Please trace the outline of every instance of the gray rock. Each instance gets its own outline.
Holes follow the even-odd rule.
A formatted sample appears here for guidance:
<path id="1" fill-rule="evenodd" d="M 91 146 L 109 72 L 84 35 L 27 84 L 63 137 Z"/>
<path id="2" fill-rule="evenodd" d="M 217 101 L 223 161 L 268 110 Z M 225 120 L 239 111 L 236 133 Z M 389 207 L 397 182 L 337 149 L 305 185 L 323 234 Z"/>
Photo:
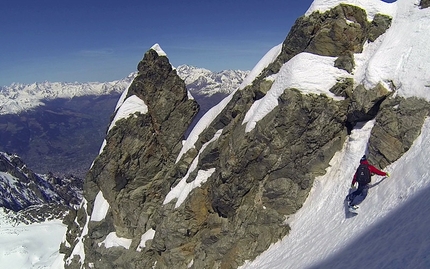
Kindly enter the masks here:
<path id="1" fill-rule="evenodd" d="M 420 2 L 420 6 L 422 9 L 430 7 L 430 0 L 421 0 Z"/>
<path id="2" fill-rule="evenodd" d="M 383 168 L 397 160 L 411 147 L 413 142 L 419 135 L 425 119 L 429 114 L 430 104 L 425 100 L 417 98 L 403 98 L 398 97 L 385 100 L 382 104 L 381 109 L 376 118 L 376 123 L 372 131 L 369 143 L 369 160 L 381 168 Z"/>

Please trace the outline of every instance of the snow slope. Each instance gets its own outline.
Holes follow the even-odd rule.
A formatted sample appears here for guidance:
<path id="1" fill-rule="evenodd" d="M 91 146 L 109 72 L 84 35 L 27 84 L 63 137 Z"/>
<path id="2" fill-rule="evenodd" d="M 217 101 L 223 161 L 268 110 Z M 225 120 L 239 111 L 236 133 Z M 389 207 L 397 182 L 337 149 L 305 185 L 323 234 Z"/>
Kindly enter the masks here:
<path id="1" fill-rule="evenodd" d="M 331 162 L 331 166 L 325 175 L 316 179 L 312 190 L 302 209 L 291 219 L 287 220 L 291 227 L 291 233 L 281 241 L 273 245 L 255 260 L 242 267 L 247 269 L 256 268 L 260 269 L 313 268 L 430 268 L 430 235 L 428 231 L 428 222 L 430 218 L 429 202 L 430 184 L 429 172 L 430 168 L 430 155 L 426 149 L 430 149 L 430 120 L 427 120 L 422 130 L 422 134 L 415 142 L 411 149 L 400 159 L 385 170 L 392 174 L 390 178 L 374 176 L 372 180 L 373 185 L 366 200 L 360 205 L 359 215 L 351 217 L 343 204 L 360 157 L 365 153 L 373 122 L 369 122 L 362 127 L 353 131 L 343 150 L 335 155 Z"/>
<path id="2" fill-rule="evenodd" d="M 63 255 L 59 253 L 59 246 L 65 235 L 67 228 L 60 220 L 49 221 L 42 223 L 36 223 L 28 225 L 22 224 L 13 224 L 8 221 L 4 212 L 0 209 L 0 268 L 15 269 L 60 269 L 64 268 L 63 263 Z"/>

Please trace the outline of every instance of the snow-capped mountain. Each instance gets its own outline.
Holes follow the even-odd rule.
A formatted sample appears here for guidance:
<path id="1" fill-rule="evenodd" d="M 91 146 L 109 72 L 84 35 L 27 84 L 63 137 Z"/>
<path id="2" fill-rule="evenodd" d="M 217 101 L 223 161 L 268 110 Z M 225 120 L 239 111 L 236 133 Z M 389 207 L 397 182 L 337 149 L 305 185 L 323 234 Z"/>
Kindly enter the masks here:
<path id="1" fill-rule="evenodd" d="M 65 216 L 80 204 L 82 197 L 82 180 L 72 176 L 60 178 L 49 175 L 41 175 L 33 173 L 17 155 L 0 152 L 0 257 L 1 268 L 17 269 L 32 268 L 50 268 L 55 269 L 64 268 L 62 260 L 63 255 L 59 253 L 61 242 L 64 238 L 67 226 L 62 223 Z"/>
<path id="2" fill-rule="evenodd" d="M 187 65 L 179 65 L 176 69 L 180 77 L 186 82 L 187 88 L 191 93 L 196 94 L 210 96 L 218 93 L 229 94 L 234 90 L 238 88 L 245 78 L 249 73 L 249 71 L 235 70 L 225 70 L 218 72 L 213 72 L 209 70 L 203 68 L 199 68 Z"/>
<path id="3" fill-rule="evenodd" d="M 0 87 L 0 114 L 15 114 L 44 104 L 44 100 L 51 100 L 59 98 L 64 98 L 69 99 L 73 97 L 77 97 L 91 95 L 106 95 L 115 92 L 121 93 L 124 89 L 128 87 L 135 75 L 134 73 L 123 79 L 115 81 L 102 83 L 94 82 L 83 83 L 49 82 L 45 82 L 29 84 L 23 84 L 15 83 L 7 87 Z"/>
<path id="4" fill-rule="evenodd" d="M 14 84 L 9 87 L 5 87 L 0 90 L 0 138 L 3 142 L 0 146 L 0 151 L 17 153 L 23 159 L 38 173 L 45 173 L 52 172 L 58 175 L 73 174 L 79 177 L 83 178 L 93 160 L 97 155 L 100 143 L 103 139 L 109 119 L 114 110 L 116 102 L 120 94 L 126 90 L 137 73 L 135 72 L 121 80 L 104 83 L 69 83 L 51 82 L 35 83 L 30 85 Z M 176 69 L 179 75 L 186 80 L 194 97 L 200 105 L 200 110 L 196 120 L 236 88 L 242 81 L 246 71 L 225 71 L 214 73 L 205 69 L 183 65 Z M 204 85 L 197 82 L 203 80 L 207 81 Z"/>
<path id="5" fill-rule="evenodd" d="M 123 79 L 104 83 L 96 82 L 79 83 L 53 82 L 48 81 L 29 84 L 23 84 L 15 83 L 6 87 L 0 87 L 0 115 L 5 114 L 14 114 L 34 108 L 43 105 L 45 101 L 61 98 L 69 99 L 75 97 L 98 95 L 107 95 L 113 93 L 121 93 L 125 91 L 138 73 L 134 72 Z M 228 70 L 217 72 L 213 72 L 209 70 L 186 65 L 181 65 L 177 67 L 178 75 L 183 79 L 191 93 L 206 96 L 211 96 L 217 93 L 229 94 L 240 85 L 249 71 L 233 70 Z"/>

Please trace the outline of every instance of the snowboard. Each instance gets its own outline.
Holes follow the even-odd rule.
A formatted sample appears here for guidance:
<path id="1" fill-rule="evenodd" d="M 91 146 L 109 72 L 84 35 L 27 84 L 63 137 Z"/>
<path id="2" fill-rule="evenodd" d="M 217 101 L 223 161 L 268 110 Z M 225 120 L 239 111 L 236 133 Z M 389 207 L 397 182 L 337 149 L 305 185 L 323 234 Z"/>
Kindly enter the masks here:
<path id="1" fill-rule="evenodd" d="M 355 210 L 349 207 L 349 203 L 348 196 L 347 196 L 344 201 L 345 211 L 346 217 L 353 217 L 357 215 L 358 215 L 358 211 L 356 208 Z M 350 192 L 351 194 L 351 191 Z"/>
<path id="2" fill-rule="evenodd" d="M 348 211 L 354 215 L 358 215 L 358 209 L 354 209 L 348 206 Z"/>

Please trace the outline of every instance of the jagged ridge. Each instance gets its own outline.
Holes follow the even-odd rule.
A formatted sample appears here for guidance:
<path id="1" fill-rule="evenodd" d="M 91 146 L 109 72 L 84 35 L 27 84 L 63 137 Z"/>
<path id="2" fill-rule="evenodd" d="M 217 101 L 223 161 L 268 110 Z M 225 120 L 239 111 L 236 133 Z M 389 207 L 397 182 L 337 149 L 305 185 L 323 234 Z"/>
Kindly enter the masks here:
<path id="1" fill-rule="evenodd" d="M 25 210 L 29 212 L 37 208 L 49 205 L 54 205 L 54 207 L 74 208 L 80 204 L 82 197 L 82 180 L 72 176 L 63 178 L 57 178 L 50 174 L 46 175 L 39 175 L 32 172 L 18 156 L 0 152 L 0 191 L 2 194 L 0 201 L 0 206 L 7 209 L 17 212 Z M 39 216 L 36 217 L 41 221 L 45 219 L 44 213 L 51 214 L 37 209 Z"/>

